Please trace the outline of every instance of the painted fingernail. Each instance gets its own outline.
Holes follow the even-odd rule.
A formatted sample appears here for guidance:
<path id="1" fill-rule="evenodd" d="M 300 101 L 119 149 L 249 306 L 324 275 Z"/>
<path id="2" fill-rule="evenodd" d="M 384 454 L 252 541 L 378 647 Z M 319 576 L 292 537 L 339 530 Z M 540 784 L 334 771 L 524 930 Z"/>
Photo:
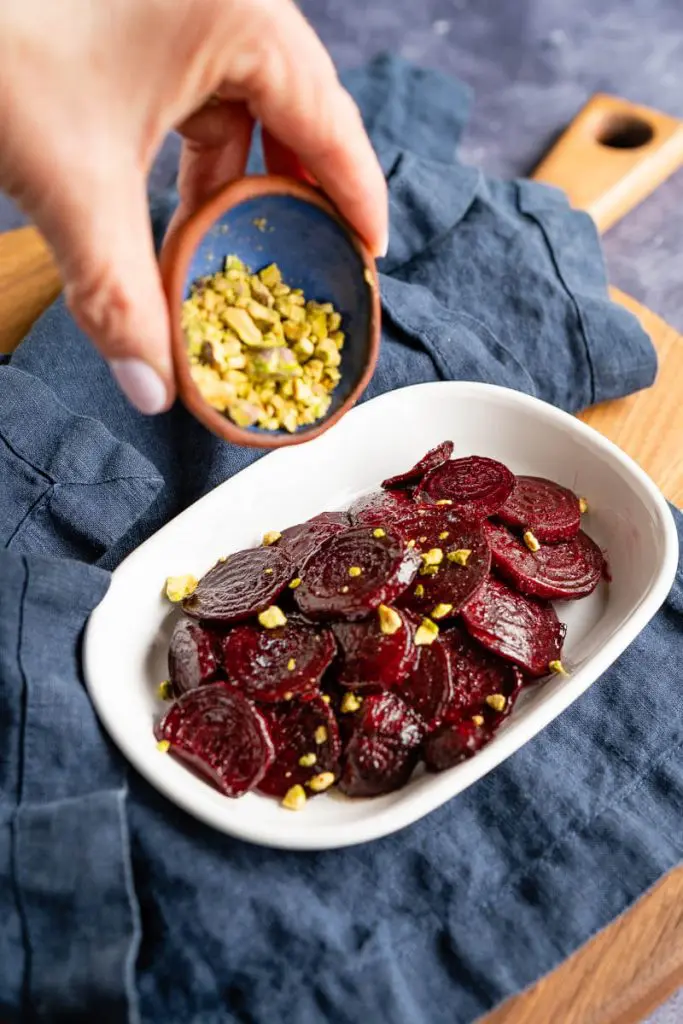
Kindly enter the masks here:
<path id="1" fill-rule="evenodd" d="M 140 359 L 134 358 L 113 359 L 109 363 L 110 369 L 119 387 L 133 405 L 141 412 L 148 415 L 158 414 L 166 407 L 167 393 L 166 388 L 162 380 L 149 364 Z"/>

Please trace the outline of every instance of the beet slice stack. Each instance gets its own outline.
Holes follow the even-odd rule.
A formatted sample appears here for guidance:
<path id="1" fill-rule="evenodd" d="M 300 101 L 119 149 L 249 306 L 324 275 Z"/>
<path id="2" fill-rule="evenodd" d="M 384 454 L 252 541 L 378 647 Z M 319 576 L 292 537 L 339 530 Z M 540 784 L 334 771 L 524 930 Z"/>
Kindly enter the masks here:
<path id="1" fill-rule="evenodd" d="M 509 527 L 522 531 L 531 531 L 541 543 L 554 543 L 570 539 L 578 533 L 580 526 L 580 500 L 572 491 L 544 478 L 529 476 L 518 476 L 511 494 L 497 512 L 498 517 Z"/>
<path id="2" fill-rule="evenodd" d="M 503 525 L 494 523 L 487 523 L 485 529 L 492 553 L 493 563 L 500 574 L 520 592 L 548 600 L 574 600 L 584 597 L 593 592 L 603 576 L 605 568 L 604 557 L 599 547 L 583 531 L 579 531 L 571 540 L 550 544 L 543 544 L 536 551 L 532 551 Z"/>

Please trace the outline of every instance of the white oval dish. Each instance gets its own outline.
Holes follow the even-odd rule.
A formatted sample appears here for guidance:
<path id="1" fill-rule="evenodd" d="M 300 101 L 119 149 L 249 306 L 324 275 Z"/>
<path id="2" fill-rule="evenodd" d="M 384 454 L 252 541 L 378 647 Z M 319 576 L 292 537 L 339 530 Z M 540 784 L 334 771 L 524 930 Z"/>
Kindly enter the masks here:
<path id="1" fill-rule="evenodd" d="M 504 388 L 462 381 L 417 385 L 385 394 L 352 410 L 334 429 L 308 444 L 273 452 L 227 481 L 178 516 L 133 552 L 113 573 L 110 590 L 90 618 L 85 639 L 84 659 L 87 688 L 102 722 L 125 756 L 150 783 L 187 811 L 217 829 L 248 841 L 279 848 L 317 850 L 346 846 L 375 839 L 405 827 L 452 798 L 515 752 L 580 696 L 629 645 L 661 606 L 674 580 L 678 554 L 677 532 L 665 499 L 644 472 L 611 442 L 573 417 L 541 401 Z M 156 747 L 152 726 L 163 710 L 155 689 L 167 674 L 166 651 L 176 613 L 161 595 L 166 576 L 185 573 L 201 576 L 222 555 L 259 543 L 264 532 L 298 523 L 322 511 L 345 507 L 358 494 L 377 487 L 382 479 L 407 468 L 435 444 L 449 438 L 455 442 L 455 457 L 474 454 L 500 459 L 515 472 L 550 477 L 588 499 L 587 531 L 607 552 L 613 581 L 583 601 L 557 605 L 558 615 L 569 624 L 564 656 L 572 676 L 556 677 L 525 693 L 493 741 L 472 759 L 442 774 L 429 775 L 419 769 L 404 789 L 383 797 L 353 801 L 333 792 L 311 800 L 302 812 L 286 811 L 274 800 L 251 793 L 238 800 L 227 799 Z"/>

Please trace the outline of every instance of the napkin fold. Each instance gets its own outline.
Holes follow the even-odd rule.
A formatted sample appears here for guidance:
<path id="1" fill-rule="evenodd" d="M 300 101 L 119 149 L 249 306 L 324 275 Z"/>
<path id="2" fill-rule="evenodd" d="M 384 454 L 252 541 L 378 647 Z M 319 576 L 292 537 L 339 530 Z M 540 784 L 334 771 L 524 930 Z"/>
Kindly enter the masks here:
<path id="1" fill-rule="evenodd" d="M 0 372 L 0 842 L 0 1015 L 1 1020 L 238 1022 L 465 1024 L 551 969 L 628 906 L 682 857 L 683 705 L 678 682 L 683 651 L 683 568 L 663 609 L 604 677 L 545 731 L 483 780 L 413 827 L 369 845 L 313 855 L 258 849 L 213 832 L 168 803 L 131 770 L 106 739 L 83 688 L 79 646 L 87 617 L 106 591 L 110 569 L 173 514 L 261 455 L 214 440 L 181 408 L 147 420 L 126 404 L 103 365 L 58 299 Z M 648 386 L 657 370 L 653 347 L 633 317 L 609 301 L 599 242 L 590 218 L 570 210 L 561 193 L 531 182 L 499 182 L 457 162 L 456 145 L 467 120 L 469 97 L 464 86 L 387 56 L 348 76 L 388 178 L 392 242 L 380 266 L 384 321 L 380 362 L 364 398 L 420 380 L 465 379 L 505 384 L 572 410 Z M 175 201 L 171 193 L 152 202 L 154 230 L 159 238 Z M 674 514 L 683 541 L 683 516 Z"/>

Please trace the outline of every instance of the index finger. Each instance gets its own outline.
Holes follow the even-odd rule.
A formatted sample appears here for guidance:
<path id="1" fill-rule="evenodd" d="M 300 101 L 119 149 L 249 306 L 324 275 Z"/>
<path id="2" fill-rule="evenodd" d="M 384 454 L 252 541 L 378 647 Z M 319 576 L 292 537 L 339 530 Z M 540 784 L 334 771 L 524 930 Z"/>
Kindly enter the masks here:
<path id="1" fill-rule="evenodd" d="M 385 179 L 355 103 L 339 81 L 331 59 L 312 28 L 294 5 L 281 0 L 272 10 L 272 30 L 264 47 L 264 57 L 244 84 L 244 97 L 252 113 L 275 139 L 292 150 L 377 257 L 385 254 L 388 240 L 388 205 Z"/>

